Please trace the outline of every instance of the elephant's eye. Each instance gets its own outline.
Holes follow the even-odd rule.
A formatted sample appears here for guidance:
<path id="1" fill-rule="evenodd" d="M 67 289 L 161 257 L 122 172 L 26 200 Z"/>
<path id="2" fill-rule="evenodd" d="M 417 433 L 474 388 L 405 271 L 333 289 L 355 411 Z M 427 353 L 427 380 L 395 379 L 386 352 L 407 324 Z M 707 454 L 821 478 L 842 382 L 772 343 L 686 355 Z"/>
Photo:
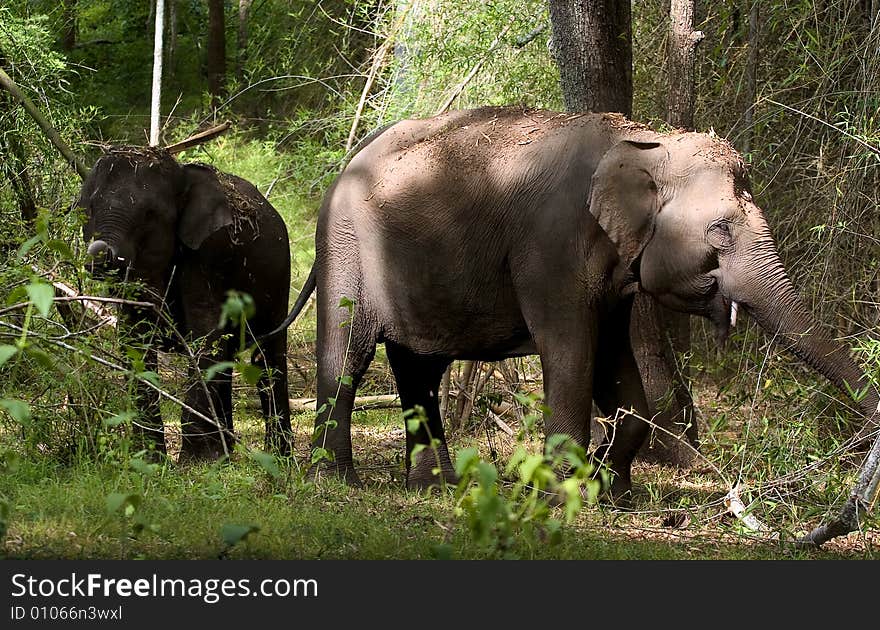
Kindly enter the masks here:
<path id="1" fill-rule="evenodd" d="M 733 240 L 730 227 L 730 222 L 726 219 L 719 219 L 711 224 L 708 228 L 707 235 L 710 242 L 714 247 L 721 248 L 729 247 L 733 245 Z"/>

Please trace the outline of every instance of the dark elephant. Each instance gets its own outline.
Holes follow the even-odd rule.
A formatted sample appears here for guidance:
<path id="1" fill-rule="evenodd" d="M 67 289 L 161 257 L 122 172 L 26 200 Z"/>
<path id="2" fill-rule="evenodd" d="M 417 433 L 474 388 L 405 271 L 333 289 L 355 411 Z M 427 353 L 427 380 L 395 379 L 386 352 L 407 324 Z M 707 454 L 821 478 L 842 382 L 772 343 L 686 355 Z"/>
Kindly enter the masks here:
<path id="1" fill-rule="evenodd" d="M 844 348 L 815 322 L 789 281 L 761 209 L 752 200 L 743 160 L 725 140 L 704 133 L 658 133 L 615 114 L 570 114 L 512 108 L 485 108 L 396 123 L 376 137 L 356 154 L 326 194 L 317 224 L 315 273 L 318 295 L 318 414 L 315 444 L 335 453 L 329 468 L 354 484 L 359 481 L 352 462 L 350 419 L 355 391 L 379 343 L 384 342 L 404 410 L 421 404 L 428 420 L 419 432 L 407 436 L 407 485 L 421 488 L 438 482 L 433 469 L 454 480 L 438 406 L 438 387 L 444 370 L 453 359 L 493 360 L 532 353 L 540 354 L 548 414 L 544 434 L 565 434 L 588 447 L 591 401 L 610 417 L 620 409 L 648 418 L 646 399 L 628 338 L 632 295 L 644 290 L 669 308 L 710 318 L 722 343 L 742 310 L 754 316 L 762 326 L 843 391 L 863 390 L 857 403 L 866 416 L 876 415 L 879 397 Z M 599 447 L 614 474 L 613 495 L 629 492 L 631 463 L 650 426 L 625 412 L 612 442 Z M 409 455 L 416 444 L 428 444 L 430 435 L 439 439 L 439 467 L 430 448 L 420 451 L 411 465 Z M 339 305 L 344 297 L 354 301 L 353 310 Z"/>
<path id="2" fill-rule="evenodd" d="M 97 160 L 84 182 L 79 202 L 88 217 L 83 232 L 96 272 L 113 272 L 119 280 L 137 280 L 141 286 L 139 297 L 160 305 L 178 334 L 155 339 L 160 310 L 123 306 L 121 321 L 143 349 L 145 370 L 157 370 L 157 346 L 180 349 L 182 341 L 204 340 L 197 367 L 203 371 L 219 361 L 231 361 L 240 344 L 239 328 L 230 325 L 220 329 L 221 310 L 231 289 L 251 295 L 255 312 L 247 321 L 247 339 L 258 341 L 252 360 L 264 370 L 258 385 L 266 426 L 266 448 L 288 455 L 292 440 L 287 382 L 286 334 L 263 335 L 276 328 L 287 313 L 290 277 L 290 255 L 287 228 L 277 212 L 250 182 L 202 164 L 180 164 L 166 151 L 153 148 L 115 147 Z M 214 458 L 227 453 L 233 442 L 231 369 L 223 369 L 205 382 L 191 366 L 186 401 L 182 416 L 182 458 Z M 137 425 L 155 450 L 165 453 L 164 432 L 157 393 L 141 383 L 137 392 L 140 419 Z"/>

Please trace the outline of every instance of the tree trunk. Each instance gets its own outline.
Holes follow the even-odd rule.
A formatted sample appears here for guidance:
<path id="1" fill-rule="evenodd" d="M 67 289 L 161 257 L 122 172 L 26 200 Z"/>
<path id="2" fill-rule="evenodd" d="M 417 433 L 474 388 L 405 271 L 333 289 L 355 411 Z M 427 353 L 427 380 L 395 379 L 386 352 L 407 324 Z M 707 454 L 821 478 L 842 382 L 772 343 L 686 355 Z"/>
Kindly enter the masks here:
<path id="1" fill-rule="evenodd" d="M 62 4 L 62 9 L 63 29 L 61 41 L 61 46 L 63 50 L 68 51 L 72 50 L 76 44 L 77 36 L 77 29 L 76 10 L 77 0 L 64 0 Z"/>
<path id="2" fill-rule="evenodd" d="M 248 26 L 249 14 L 253 0 L 239 0 L 238 36 L 237 47 L 237 67 L 236 72 L 239 80 L 243 80 L 244 76 L 244 72 L 247 60 L 248 32 Z"/>
<path id="3" fill-rule="evenodd" d="M 670 9 L 671 33 L 668 60 L 668 84 L 667 121 L 671 126 L 694 130 L 694 110 L 695 80 L 694 73 L 696 45 L 703 39 L 703 33 L 694 29 L 694 0 L 671 0 Z"/>
<path id="4" fill-rule="evenodd" d="M 615 111 L 630 116 L 632 108 L 632 40 L 630 3 L 613 0 L 549 0 L 552 31 L 552 50 L 560 72 L 560 80 L 566 108 L 570 111 Z"/>
<path id="5" fill-rule="evenodd" d="M 640 456 L 645 460 L 685 467 L 693 462 L 693 450 L 680 440 L 686 439 L 695 447 L 698 443 L 698 431 L 692 398 L 689 390 L 687 366 L 679 363 L 677 359 L 690 351 L 690 316 L 664 308 L 646 296 L 641 295 L 636 298 L 631 338 L 655 422 L 659 427 L 641 449 Z M 694 0 L 670 0 L 670 41 L 668 56 L 667 122 L 673 127 L 692 130 L 694 126 L 695 48 L 704 35 L 694 29 Z"/>
<path id="6" fill-rule="evenodd" d="M 177 44 L 178 21 L 177 0 L 166 0 L 168 7 L 167 47 L 167 66 L 173 67 Z"/>
<path id="7" fill-rule="evenodd" d="M 217 108 L 221 102 L 226 73 L 225 16 L 223 0 L 208 0 L 209 16 L 209 23 L 207 43 L 207 67 L 208 89 L 211 96 L 211 104 L 213 108 Z"/>
<path id="8" fill-rule="evenodd" d="M 161 88 L 163 57 L 164 11 L 164 0 L 157 0 L 155 16 L 154 43 L 154 53 L 151 98 L 150 137 L 150 146 L 159 146 L 161 99 Z"/>

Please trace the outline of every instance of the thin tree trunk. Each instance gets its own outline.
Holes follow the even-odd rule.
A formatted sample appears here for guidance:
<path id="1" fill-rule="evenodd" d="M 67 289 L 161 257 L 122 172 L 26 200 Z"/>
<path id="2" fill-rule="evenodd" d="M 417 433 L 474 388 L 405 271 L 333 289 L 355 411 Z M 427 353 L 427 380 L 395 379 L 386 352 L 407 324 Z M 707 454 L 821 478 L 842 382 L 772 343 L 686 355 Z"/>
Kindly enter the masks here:
<path id="1" fill-rule="evenodd" d="M 239 0 L 238 34 L 237 49 L 237 76 L 239 80 L 243 80 L 247 59 L 248 35 L 248 26 L 249 14 L 253 0 Z"/>
<path id="2" fill-rule="evenodd" d="M 635 302 L 634 321 L 638 323 L 631 331 L 632 341 L 643 377 L 647 397 L 655 415 L 654 422 L 665 431 L 655 431 L 640 451 L 641 459 L 671 464 L 681 467 L 690 466 L 694 457 L 693 450 L 669 434 L 681 436 L 696 446 L 699 440 L 693 402 L 689 389 L 687 367 L 676 360 L 690 351 L 690 316 L 661 307 L 646 296 L 639 296 Z M 670 43 L 668 54 L 667 122 L 674 127 L 692 130 L 694 126 L 695 67 L 695 50 L 704 33 L 694 30 L 694 0 L 670 0 Z"/>
<path id="3" fill-rule="evenodd" d="M 164 0 L 156 0 L 154 44 L 153 69 L 151 99 L 150 136 L 150 146 L 159 146 L 161 98 L 161 88 L 163 57 L 164 9 Z"/>
<path id="4" fill-rule="evenodd" d="M 694 130 L 695 64 L 695 50 L 697 45 L 703 38 L 703 33 L 694 29 L 694 0 L 671 0 L 670 9 L 671 33 L 668 61 L 669 72 L 667 110 L 667 123 L 690 130 Z"/>
<path id="5" fill-rule="evenodd" d="M 566 109 L 570 111 L 615 111 L 630 116 L 632 107 L 632 40 L 630 3 L 616 0 L 550 0 L 549 5 L 552 29 L 552 46 L 555 59 L 560 71 L 560 78 Z"/>
<path id="6" fill-rule="evenodd" d="M 757 0 L 753 0 L 749 15 L 749 44 L 746 71 L 746 94 L 748 102 L 744 117 L 744 131 L 741 149 L 743 154 L 748 157 L 752 144 L 752 139 L 754 127 L 754 108 L 757 97 L 757 73 L 759 46 L 759 4 Z"/>
<path id="7" fill-rule="evenodd" d="M 63 4 L 63 29 L 61 45 L 64 50 L 69 51 L 75 47 L 77 39 L 77 23 L 76 16 L 77 0 L 64 0 Z"/>
<path id="8" fill-rule="evenodd" d="M 223 0 L 208 0 L 209 16 L 209 25 L 207 43 L 207 65 L 208 87 L 211 98 L 212 107 L 217 108 L 221 102 L 226 73 L 225 17 Z"/>
<path id="9" fill-rule="evenodd" d="M 167 51 L 167 66 L 173 67 L 177 46 L 178 19 L 177 4 L 178 0 L 166 0 L 168 5 Z"/>

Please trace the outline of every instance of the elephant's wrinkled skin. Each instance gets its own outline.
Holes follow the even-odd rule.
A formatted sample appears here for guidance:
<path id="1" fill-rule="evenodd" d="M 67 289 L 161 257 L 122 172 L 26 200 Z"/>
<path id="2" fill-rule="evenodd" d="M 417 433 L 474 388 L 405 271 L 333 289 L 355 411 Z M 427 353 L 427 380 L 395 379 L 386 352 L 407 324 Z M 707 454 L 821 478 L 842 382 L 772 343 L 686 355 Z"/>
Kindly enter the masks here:
<path id="1" fill-rule="evenodd" d="M 743 163 L 729 143 L 704 133 L 658 133 L 615 114 L 566 114 L 510 108 L 483 108 L 397 123 L 374 138 L 349 163 L 323 199 L 316 236 L 318 311 L 318 416 L 315 443 L 335 453 L 331 468 L 355 484 L 358 480 L 352 462 L 350 418 L 356 388 L 379 343 L 384 341 L 404 410 L 421 404 L 427 412 L 427 427 L 407 438 L 407 484 L 420 488 L 435 483 L 433 449 L 422 449 L 411 466 L 409 454 L 416 443 L 428 443 L 428 433 L 441 440 L 439 466 L 446 478 L 454 478 L 438 407 L 438 388 L 444 368 L 454 359 L 495 359 L 533 353 L 541 356 L 547 406 L 545 434 L 565 434 L 588 446 L 591 400 L 609 417 L 620 407 L 647 418 L 648 409 L 627 333 L 633 292 L 644 290 L 670 308 L 710 318 L 723 342 L 738 311 L 746 311 L 842 390 L 864 388 L 867 382 L 844 348 L 819 328 L 798 298 L 781 263 L 762 211 L 752 200 Z M 601 448 L 615 474 L 614 495 L 629 491 L 631 462 L 650 427 L 630 416 L 617 426 L 613 443 Z M 877 412 L 878 396 L 872 388 L 858 403 L 867 416 Z M 350 329 L 348 309 L 338 305 L 344 296 L 356 301 Z"/>
<path id="2" fill-rule="evenodd" d="M 114 271 L 120 279 L 139 280 L 144 288 L 140 296 L 156 304 L 163 303 L 176 330 L 187 340 L 205 339 L 198 363 L 202 371 L 219 361 L 231 361 L 240 341 L 237 326 L 219 330 L 221 310 L 230 289 L 251 295 L 256 313 L 247 322 L 250 340 L 274 329 L 287 313 L 290 275 L 289 241 L 285 224 L 271 204 L 247 181 L 200 164 L 180 165 L 170 154 L 159 149 L 116 147 L 98 159 L 82 186 L 79 203 L 85 209 L 87 222 L 82 230 L 97 272 Z M 192 367 L 186 405 L 210 419 L 220 420 L 218 426 L 183 408 L 181 459 L 220 457 L 232 444 L 231 372 L 226 368 L 204 383 Z M 266 422 L 266 447 L 289 454 L 291 437 L 287 383 L 286 333 L 261 340 L 253 361 L 265 369 L 258 386 Z M 156 371 L 156 344 L 174 342 L 174 338 L 156 339 L 154 326 L 160 318 L 154 309 L 124 308 L 122 320 L 137 343 L 144 345 L 144 369 Z M 164 431 L 157 394 L 141 383 L 138 392 L 140 418 L 137 425 L 146 435 L 146 443 L 165 453 Z"/>

